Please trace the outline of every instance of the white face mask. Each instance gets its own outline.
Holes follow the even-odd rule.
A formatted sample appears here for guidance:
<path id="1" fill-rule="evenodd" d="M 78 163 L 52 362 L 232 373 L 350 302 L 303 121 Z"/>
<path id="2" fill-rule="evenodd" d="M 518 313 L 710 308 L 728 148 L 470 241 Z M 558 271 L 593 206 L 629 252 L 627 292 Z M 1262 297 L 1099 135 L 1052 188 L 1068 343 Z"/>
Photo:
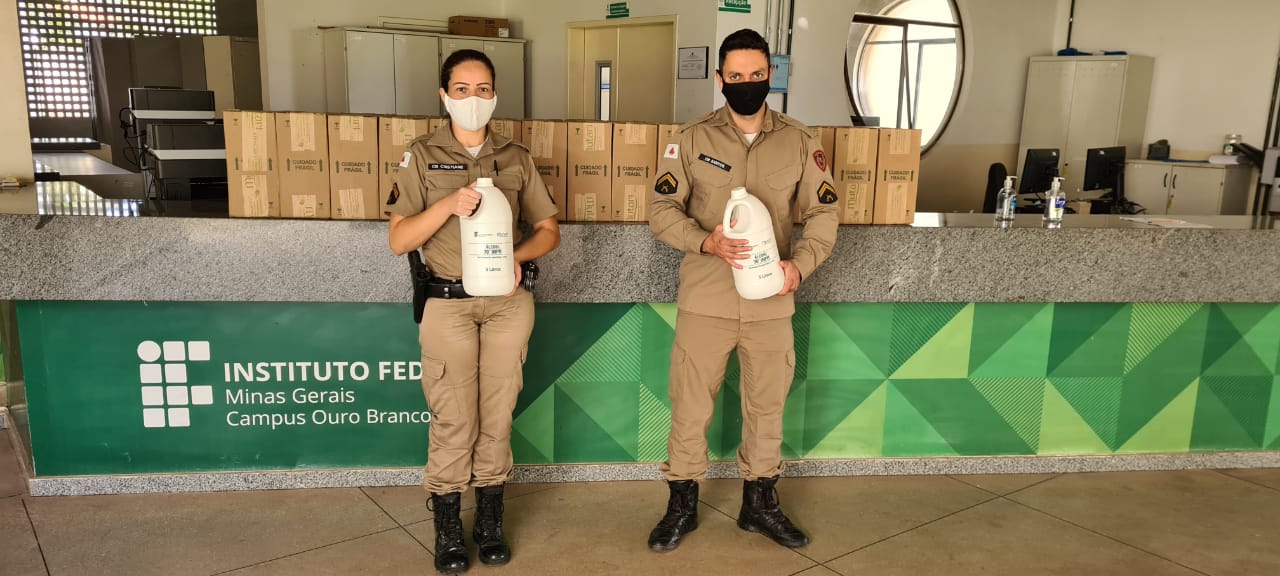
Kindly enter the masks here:
<path id="1" fill-rule="evenodd" d="M 465 130 L 472 131 L 477 131 L 487 125 L 496 107 L 497 101 L 496 93 L 493 98 L 487 99 L 476 96 L 459 99 L 448 97 L 444 99 L 446 108 L 452 120 Z"/>

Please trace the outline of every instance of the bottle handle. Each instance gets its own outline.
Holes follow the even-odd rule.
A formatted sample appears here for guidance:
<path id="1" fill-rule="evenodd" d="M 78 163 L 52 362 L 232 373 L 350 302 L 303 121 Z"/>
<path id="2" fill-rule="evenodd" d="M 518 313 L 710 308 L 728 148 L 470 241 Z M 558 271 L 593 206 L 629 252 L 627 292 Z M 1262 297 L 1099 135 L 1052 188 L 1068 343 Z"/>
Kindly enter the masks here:
<path id="1" fill-rule="evenodd" d="M 731 200 L 726 206 L 722 223 L 723 230 L 727 232 L 732 230 L 731 221 L 734 210 L 741 206 L 746 206 L 747 202 L 739 200 Z"/>

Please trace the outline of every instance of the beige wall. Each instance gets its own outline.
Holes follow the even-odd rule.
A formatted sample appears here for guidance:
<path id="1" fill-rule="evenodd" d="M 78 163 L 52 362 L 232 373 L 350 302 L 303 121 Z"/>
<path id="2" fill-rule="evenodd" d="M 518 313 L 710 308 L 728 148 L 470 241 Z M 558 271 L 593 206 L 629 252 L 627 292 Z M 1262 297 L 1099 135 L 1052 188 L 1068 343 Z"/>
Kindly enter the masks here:
<path id="1" fill-rule="evenodd" d="M 1077 0 L 1073 44 L 1083 50 L 1125 50 L 1129 53 L 1154 57 L 1155 67 L 1145 142 L 1168 139 L 1175 150 L 1185 157 L 1201 156 L 1221 148 L 1226 133 L 1242 133 L 1246 142 L 1261 146 L 1264 139 L 1277 58 L 1280 53 L 1280 2 L 1273 0 L 1235 0 L 1211 2 L 1200 0 Z"/>
<path id="2" fill-rule="evenodd" d="M 0 176 L 14 176 L 25 182 L 31 180 L 34 175 L 30 142 L 23 70 L 21 56 L 16 0 L 0 0 L 0 126 L 5 126 L 5 133 L 0 139 Z"/>
<path id="3" fill-rule="evenodd" d="M 258 26 L 263 79 L 264 103 L 268 110 L 324 111 L 326 107 L 323 52 L 319 26 L 373 26 L 380 16 L 441 19 L 461 13 L 482 16 L 505 17 L 504 5 L 542 5 L 543 2 L 496 0 L 469 0 L 464 5 L 432 1 L 372 0 L 260 0 L 258 4 Z M 562 33 L 559 41 L 562 48 L 564 42 Z"/>

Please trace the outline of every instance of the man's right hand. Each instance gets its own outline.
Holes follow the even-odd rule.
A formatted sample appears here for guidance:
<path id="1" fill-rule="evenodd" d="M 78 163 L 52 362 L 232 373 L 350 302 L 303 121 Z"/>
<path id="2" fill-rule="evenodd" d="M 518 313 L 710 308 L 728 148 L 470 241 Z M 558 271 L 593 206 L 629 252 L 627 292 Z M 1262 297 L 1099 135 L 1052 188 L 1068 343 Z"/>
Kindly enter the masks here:
<path id="1" fill-rule="evenodd" d="M 476 185 L 476 181 L 465 187 L 461 188 L 453 194 L 450 200 L 453 207 L 453 213 L 460 217 L 468 217 L 472 216 L 478 207 L 483 196 L 472 188 Z"/>
<path id="2" fill-rule="evenodd" d="M 704 241 L 700 250 L 705 254 L 716 256 L 722 259 L 735 269 L 744 269 L 738 261 L 748 259 L 751 248 L 746 239 L 730 239 L 723 234 L 723 225 L 717 225 L 710 235 Z"/>

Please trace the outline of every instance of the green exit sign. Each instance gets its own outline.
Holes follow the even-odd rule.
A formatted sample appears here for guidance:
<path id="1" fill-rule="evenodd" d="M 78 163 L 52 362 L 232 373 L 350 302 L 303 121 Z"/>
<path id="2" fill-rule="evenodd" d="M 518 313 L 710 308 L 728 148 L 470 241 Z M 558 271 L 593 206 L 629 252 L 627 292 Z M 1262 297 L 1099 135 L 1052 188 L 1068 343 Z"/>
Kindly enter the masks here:
<path id="1" fill-rule="evenodd" d="M 607 4 L 606 19 L 625 18 L 629 17 L 630 15 L 628 2 L 616 2 Z"/>
<path id="2" fill-rule="evenodd" d="M 745 13 L 750 13 L 751 11 L 750 0 L 719 0 L 719 11 L 722 12 Z"/>

